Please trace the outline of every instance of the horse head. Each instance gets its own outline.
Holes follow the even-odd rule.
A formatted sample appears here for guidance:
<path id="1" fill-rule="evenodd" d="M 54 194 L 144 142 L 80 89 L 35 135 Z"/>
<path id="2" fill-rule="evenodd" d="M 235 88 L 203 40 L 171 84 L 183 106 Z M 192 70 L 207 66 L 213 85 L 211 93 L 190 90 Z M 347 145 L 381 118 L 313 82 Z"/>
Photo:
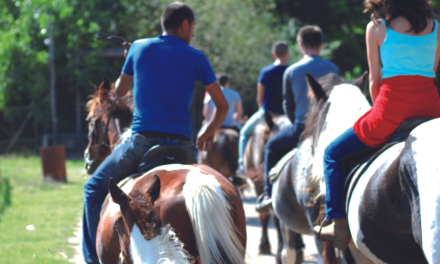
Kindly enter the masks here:
<path id="1" fill-rule="evenodd" d="M 95 170 L 111 152 L 113 147 L 121 138 L 122 132 L 130 126 L 132 118 L 133 107 L 131 91 L 130 93 L 114 102 L 116 99 L 115 92 L 108 78 L 104 76 L 104 79 L 95 93 L 88 102 L 86 107 L 89 113 L 87 119 L 89 123 L 88 130 L 88 136 L 89 142 L 84 154 L 85 166 L 87 173 L 92 174 Z"/>
<path id="2" fill-rule="evenodd" d="M 114 202 L 118 204 L 120 208 L 120 212 L 114 216 L 114 225 L 118 234 L 121 251 L 120 259 L 120 263 L 128 264 L 145 263 L 158 263 L 159 260 L 169 258 L 169 251 L 180 249 L 180 259 L 175 259 L 173 263 L 188 263 L 186 254 L 182 249 L 183 245 L 177 242 L 177 247 L 172 246 L 177 241 L 173 240 L 174 232 L 168 227 L 164 227 L 154 207 L 156 200 L 160 197 L 161 182 L 158 176 L 154 175 L 153 181 L 144 193 L 137 191 L 133 191 L 129 194 L 126 194 L 118 187 L 113 179 L 110 180 L 109 185 L 110 194 Z"/>

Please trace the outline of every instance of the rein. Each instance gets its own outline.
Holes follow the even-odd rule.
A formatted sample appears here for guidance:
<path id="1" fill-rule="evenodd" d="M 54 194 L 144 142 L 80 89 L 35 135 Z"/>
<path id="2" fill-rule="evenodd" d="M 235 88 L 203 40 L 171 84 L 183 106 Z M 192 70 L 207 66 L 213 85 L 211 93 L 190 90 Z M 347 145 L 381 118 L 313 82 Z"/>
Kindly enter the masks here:
<path id="1" fill-rule="evenodd" d="M 109 147 L 108 145 L 103 143 L 104 139 L 104 134 L 105 136 L 108 132 L 108 129 L 110 121 L 111 121 L 114 108 L 117 100 L 118 100 L 118 96 L 116 96 L 114 101 L 112 103 L 110 108 L 107 122 L 104 127 L 103 132 L 101 136 L 98 144 L 97 145 L 97 146 L 101 146 L 104 145 Z"/>

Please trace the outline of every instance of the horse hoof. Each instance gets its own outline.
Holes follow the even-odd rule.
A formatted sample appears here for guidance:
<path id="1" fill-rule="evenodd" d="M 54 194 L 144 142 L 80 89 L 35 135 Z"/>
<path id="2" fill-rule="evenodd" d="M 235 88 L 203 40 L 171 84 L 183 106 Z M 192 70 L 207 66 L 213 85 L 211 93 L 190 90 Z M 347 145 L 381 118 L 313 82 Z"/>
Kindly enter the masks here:
<path id="1" fill-rule="evenodd" d="M 271 253 L 270 244 L 261 244 L 259 247 L 259 254 L 266 255 L 271 255 Z"/>

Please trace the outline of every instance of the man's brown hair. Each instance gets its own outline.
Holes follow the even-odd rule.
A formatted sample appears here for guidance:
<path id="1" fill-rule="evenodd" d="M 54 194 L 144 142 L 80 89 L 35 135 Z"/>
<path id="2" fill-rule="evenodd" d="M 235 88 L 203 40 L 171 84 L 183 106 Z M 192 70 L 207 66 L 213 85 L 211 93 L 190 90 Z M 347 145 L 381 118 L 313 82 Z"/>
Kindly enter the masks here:
<path id="1" fill-rule="evenodd" d="M 179 2 L 174 2 L 166 7 L 162 14 L 161 19 L 161 24 L 164 31 L 171 31 L 178 30 L 182 24 L 184 20 L 188 20 L 189 23 L 191 23 L 195 20 L 195 16 L 193 10 L 187 5 L 183 3 Z"/>
<path id="2" fill-rule="evenodd" d="M 323 34 L 321 29 L 317 26 L 310 26 L 312 25 L 301 27 L 298 33 L 298 41 L 303 44 L 305 48 L 317 49 L 323 42 Z"/>
<path id="3" fill-rule="evenodd" d="M 218 75 L 217 73 L 217 78 L 220 85 L 220 86 L 224 87 L 229 81 L 229 78 L 227 74 L 225 73 L 219 73 Z"/>
<path id="4" fill-rule="evenodd" d="M 288 46 L 286 41 L 276 41 L 272 46 L 272 52 L 279 58 L 283 57 L 288 51 Z"/>

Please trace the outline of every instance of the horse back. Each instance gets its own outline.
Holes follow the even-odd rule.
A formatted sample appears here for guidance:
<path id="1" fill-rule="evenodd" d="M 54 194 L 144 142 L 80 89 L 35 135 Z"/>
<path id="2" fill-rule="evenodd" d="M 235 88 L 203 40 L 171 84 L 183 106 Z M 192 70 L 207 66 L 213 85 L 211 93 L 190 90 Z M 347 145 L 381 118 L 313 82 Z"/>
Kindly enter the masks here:
<path id="1" fill-rule="evenodd" d="M 414 164 L 411 151 L 411 144 L 408 140 L 392 147 L 379 156 L 372 163 L 359 180 L 353 191 L 348 208 L 348 217 L 353 240 L 357 247 L 370 259 L 374 262 L 397 263 L 427 263 L 420 244 L 420 215 L 415 197 L 417 190 L 412 179 L 415 175 Z"/>
<path id="2" fill-rule="evenodd" d="M 194 257 L 199 255 L 193 226 L 186 207 L 185 198 L 182 192 L 189 172 L 196 170 L 202 175 L 213 175 L 218 182 L 230 205 L 234 223 L 241 242 L 245 247 L 246 243 L 246 229 L 245 217 L 241 199 L 236 188 L 225 177 L 214 170 L 204 165 L 187 165 L 173 164 L 158 167 L 137 178 L 128 181 L 122 188 L 125 193 L 129 194 L 133 192 L 146 192 L 153 181 L 155 174 L 159 177 L 161 185 L 159 198 L 153 204 L 155 211 L 164 225 L 170 225 L 173 229 L 179 239 L 184 245 L 185 250 Z M 120 251 L 119 246 L 118 236 L 114 229 L 113 220 L 114 216 L 119 210 L 119 206 L 110 199 L 104 207 L 98 230 L 97 245 L 100 259 L 112 259 L 119 256 Z M 118 263 L 116 262 L 107 262 L 110 263 Z"/>

